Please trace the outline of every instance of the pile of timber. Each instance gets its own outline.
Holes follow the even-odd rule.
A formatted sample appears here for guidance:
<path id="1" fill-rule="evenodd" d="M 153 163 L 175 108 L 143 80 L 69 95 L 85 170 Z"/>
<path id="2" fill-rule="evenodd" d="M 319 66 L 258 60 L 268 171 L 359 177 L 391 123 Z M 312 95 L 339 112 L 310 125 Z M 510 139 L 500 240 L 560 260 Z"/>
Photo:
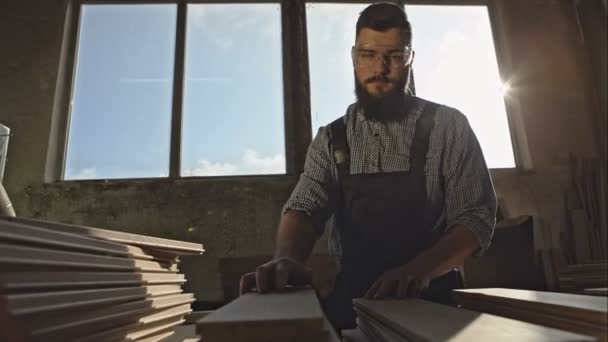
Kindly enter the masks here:
<path id="1" fill-rule="evenodd" d="M 595 337 L 602 341 L 608 341 L 608 298 L 593 296 L 574 294 L 534 291 L 495 288 L 491 289 L 479 289 L 457 290 L 453 291 L 454 299 L 465 308 L 543 325 Z"/>
<path id="2" fill-rule="evenodd" d="M 308 342 L 314 341 L 323 342 L 339 342 L 338 338 L 325 317 L 314 290 L 310 289 L 293 289 L 284 292 L 267 294 L 249 293 L 238 298 L 196 322 L 197 332 L 204 342 Z"/>
<path id="3" fill-rule="evenodd" d="M 417 299 L 399 300 L 386 300 L 378 301 L 374 300 L 356 299 L 354 305 L 357 316 L 357 326 L 366 336 L 368 341 L 381 342 L 420 342 L 451 341 L 455 342 L 484 341 L 517 341 L 521 342 L 532 341 L 594 341 L 595 339 L 591 337 L 511 319 L 439 304 Z M 360 336 L 356 336 L 353 341 L 363 341 Z"/>
<path id="4" fill-rule="evenodd" d="M 178 273 L 179 255 L 202 254 L 203 245 L 102 229 L 20 218 L 0 218 L 0 340 L 17 341 L 159 341 L 169 336 L 191 311 L 190 305 L 195 297 L 181 288 L 186 281 L 184 274 Z"/>
<path id="5" fill-rule="evenodd" d="M 605 242 L 608 238 L 608 186 L 607 179 L 608 175 L 606 159 L 590 158 L 581 158 L 570 155 L 570 184 L 565 193 L 566 211 L 565 210 L 566 224 L 561 239 L 563 256 L 568 264 L 583 264 L 595 262 L 605 262 L 608 257 L 608 253 Z"/>
<path id="6" fill-rule="evenodd" d="M 608 287 L 608 264 L 604 263 L 594 263 L 590 264 L 568 265 L 560 269 L 558 273 L 559 287 L 560 291 L 567 292 L 579 292 L 589 288 L 604 288 Z"/>

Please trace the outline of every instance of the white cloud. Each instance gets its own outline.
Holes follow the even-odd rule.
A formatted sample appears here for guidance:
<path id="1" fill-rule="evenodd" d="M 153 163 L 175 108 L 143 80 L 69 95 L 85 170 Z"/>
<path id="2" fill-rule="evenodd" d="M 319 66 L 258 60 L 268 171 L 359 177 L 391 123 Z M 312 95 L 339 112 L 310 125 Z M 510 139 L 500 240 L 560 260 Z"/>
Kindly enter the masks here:
<path id="1" fill-rule="evenodd" d="M 279 174 L 285 173 L 285 159 L 283 155 L 279 154 L 272 156 L 260 156 L 258 152 L 252 149 L 245 149 L 239 160 L 234 162 L 214 162 L 204 159 L 198 160 L 195 166 L 188 168 L 183 171 L 183 176 L 210 176 L 233 175 Z"/>
<path id="2" fill-rule="evenodd" d="M 70 168 L 66 170 L 66 174 L 65 178 L 68 179 L 74 180 L 83 179 L 97 179 L 97 171 L 95 167 L 91 167 L 93 168 L 72 169 Z"/>
<path id="3" fill-rule="evenodd" d="M 235 47 L 235 38 L 241 32 L 253 30 L 267 36 L 274 37 L 280 28 L 280 12 L 276 13 L 268 10 L 268 6 L 276 6 L 268 4 L 199 4 L 189 6 L 188 11 L 188 18 L 189 26 L 193 29 L 204 31 L 206 36 L 222 49 L 229 49 Z"/>

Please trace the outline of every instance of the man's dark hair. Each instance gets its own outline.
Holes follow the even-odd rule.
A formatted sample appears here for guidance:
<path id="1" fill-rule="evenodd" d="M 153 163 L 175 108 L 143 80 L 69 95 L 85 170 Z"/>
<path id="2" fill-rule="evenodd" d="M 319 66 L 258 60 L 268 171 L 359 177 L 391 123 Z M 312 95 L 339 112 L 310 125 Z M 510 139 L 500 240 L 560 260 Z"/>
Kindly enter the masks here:
<path id="1" fill-rule="evenodd" d="M 358 37 L 359 33 L 362 28 L 370 28 L 377 31 L 385 31 L 392 28 L 400 28 L 404 30 L 406 34 L 406 42 L 410 45 L 412 37 L 411 26 L 404 9 L 392 3 L 377 3 L 369 6 L 361 12 L 356 25 L 356 37 Z"/>

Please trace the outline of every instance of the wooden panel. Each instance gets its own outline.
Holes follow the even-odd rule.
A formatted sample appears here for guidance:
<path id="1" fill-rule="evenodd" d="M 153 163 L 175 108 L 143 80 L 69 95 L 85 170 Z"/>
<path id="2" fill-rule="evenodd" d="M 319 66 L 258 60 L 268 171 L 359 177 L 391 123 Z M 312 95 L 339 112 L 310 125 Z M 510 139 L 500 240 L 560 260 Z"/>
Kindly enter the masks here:
<path id="1" fill-rule="evenodd" d="M 161 332 L 157 334 L 155 334 L 155 335 L 140 339 L 137 339 L 136 342 L 157 342 L 166 340 L 166 339 L 174 334 L 174 330 L 170 330 L 168 331 Z"/>
<path id="2" fill-rule="evenodd" d="M 137 246 L 148 247 L 159 250 L 169 251 L 176 254 L 201 254 L 204 250 L 201 244 L 180 241 L 129 233 L 77 225 L 65 224 L 45 221 L 19 217 L 13 218 L 4 218 L 5 220 L 30 224 L 39 227 L 47 228 L 68 233 L 81 234 L 115 242 L 129 244 Z"/>
<path id="3" fill-rule="evenodd" d="M 608 288 L 591 288 L 589 289 L 585 289 L 583 290 L 584 294 L 599 296 L 608 296 Z"/>
<path id="4" fill-rule="evenodd" d="M 138 270 L 152 272 L 165 272 L 169 271 L 176 272 L 178 267 L 174 264 L 170 265 L 162 262 L 122 258 L 81 253 L 61 251 L 50 249 L 0 244 L 0 265 L 33 266 L 48 266 L 70 268 L 101 269 L 106 270 L 119 270 L 123 271 L 134 270 Z M 5 271 L 10 272 L 9 268 L 2 266 Z"/>
<path id="5" fill-rule="evenodd" d="M 395 300 L 373 301 L 361 299 L 357 299 L 353 301 L 357 308 L 382 323 L 402 336 L 413 341 L 506 341 L 594 341 L 591 337 L 576 334 L 496 316 L 471 311 L 414 299 L 408 300 Z"/>
<path id="6" fill-rule="evenodd" d="M 64 338 L 73 337 L 97 331 L 136 322 L 146 323 L 141 321 L 140 317 L 145 316 L 149 316 L 155 313 L 173 313 L 169 310 L 173 310 L 186 313 L 190 311 L 190 303 L 194 302 L 194 298 L 192 294 L 181 294 L 151 298 L 146 300 L 107 306 L 85 311 L 79 311 L 53 316 L 46 314 L 42 314 L 27 317 L 28 328 L 32 336 L 49 338 L 62 336 Z"/>
<path id="7" fill-rule="evenodd" d="M 26 290 L 39 290 L 57 289 L 66 290 L 72 288 L 109 287 L 162 284 L 183 284 L 186 280 L 183 274 L 171 273 L 146 273 L 124 272 L 15 272 L 10 273 L 0 273 L 0 287 L 6 291 L 17 290 L 21 291 Z"/>
<path id="8" fill-rule="evenodd" d="M 181 316 L 171 318 L 165 319 L 157 322 L 146 324 L 134 324 L 93 334 L 73 340 L 73 342 L 97 342 L 102 341 L 106 342 L 131 341 L 136 341 L 153 335 L 171 329 L 185 322 L 185 320 L 181 318 Z"/>
<path id="9" fill-rule="evenodd" d="M 8 221 L 4 219 L 0 219 L 0 240 L 33 243 L 55 247 L 97 252 L 123 256 L 129 256 L 126 245 L 92 238 L 85 236 L 73 234 L 36 227 L 21 223 Z"/>
<path id="10" fill-rule="evenodd" d="M 606 341 L 607 328 L 604 326 L 600 326 L 586 323 L 581 321 L 562 318 L 558 316 L 545 314 L 537 312 L 533 312 L 512 306 L 481 301 L 471 300 L 462 300 L 461 304 L 463 308 L 483 312 L 500 316 L 519 320 L 572 332 L 596 337 L 603 341 Z"/>
<path id="11" fill-rule="evenodd" d="M 342 332 L 343 342 L 373 342 L 359 329 L 351 329 L 347 330 L 343 330 Z"/>
<path id="12" fill-rule="evenodd" d="M 357 315 L 357 324 L 365 334 L 374 340 L 381 342 L 408 342 L 408 340 L 379 321 L 370 316 L 366 313 L 362 311 L 355 308 Z"/>
<path id="13" fill-rule="evenodd" d="M 183 289 L 178 285 L 157 285 L 155 286 L 131 287 L 120 288 L 100 289 L 73 291 L 60 291 L 39 293 L 17 294 L 6 295 L 6 300 L 10 313 L 16 316 L 35 313 L 78 308 L 103 304 L 108 304 L 139 300 L 148 297 L 181 293 Z"/>
<path id="14" fill-rule="evenodd" d="M 455 300 L 466 308 L 517 319 L 573 332 L 594 336 L 604 341 L 608 340 L 607 316 L 608 308 L 608 298 L 573 294 L 504 289 L 472 289 L 470 290 L 457 290 L 453 291 Z"/>
<path id="15" fill-rule="evenodd" d="M 604 326 L 608 324 L 607 316 L 608 310 L 608 299 L 582 295 L 550 292 L 519 290 L 495 288 L 493 289 L 479 289 L 457 290 L 453 291 L 454 296 L 457 300 L 460 298 L 472 300 L 478 300 L 500 304 L 509 305 L 534 312 L 540 312 L 565 318 L 587 322 Z"/>
<path id="16" fill-rule="evenodd" d="M 221 308 L 211 313 L 197 322 L 197 330 L 204 340 L 211 342 L 218 341 L 235 340 L 245 337 L 266 337 L 270 339 L 275 335 L 284 338 L 288 336 L 296 337 L 308 333 L 313 334 L 324 331 L 324 317 L 315 293 L 311 288 L 303 290 L 297 290 L 280 293 L 264 294 L 250 293 L 242 296 Z"/>

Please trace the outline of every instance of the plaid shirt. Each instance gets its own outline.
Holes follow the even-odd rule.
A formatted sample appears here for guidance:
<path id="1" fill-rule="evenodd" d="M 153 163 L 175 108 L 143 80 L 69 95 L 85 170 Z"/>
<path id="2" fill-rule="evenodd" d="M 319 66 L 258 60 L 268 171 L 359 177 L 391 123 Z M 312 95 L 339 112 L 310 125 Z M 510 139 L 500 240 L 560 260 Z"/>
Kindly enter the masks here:
<path id="1" fill-rule="evenodd" d="M 430 134 L 429 147 L 425 168 L 427 204 L 434 225 L 428 229 L 441 230 L 460 224 L 468 227 L 476 235 L 481 247 L 478 256 L 489 247 L 494 228 L 497 203 L 493 186 L 479 143 L 465 116 L 455 109 L 445 106 L 439 106 L 435 116 L 435 124 Z M 427 101 L 416 97 L 411 97 L 412 104 L 401 120 L 387 122 L 368 121 L 355 104 L 351 105 L 344 116 L 351 156 L 350 173 L 357 174 L 408 171 L 410 167 L 410 149 L 414 135 L 416 120 L 421 114 Z M 341 255 L 339 236 L 335 230 L 333 216 L 337 206 L 338 195 L 337 172 L 330 143 L 329 126 L 321 127 L 308 149 L 304 170 L 291 196 L 283 208 L 283 214 L 287 210 L 303 211 L 312 218 L 318 234 L 322 234 L 327 225 L 331 228 L 329 239 L 329 252 L 333 255 Z"/>

